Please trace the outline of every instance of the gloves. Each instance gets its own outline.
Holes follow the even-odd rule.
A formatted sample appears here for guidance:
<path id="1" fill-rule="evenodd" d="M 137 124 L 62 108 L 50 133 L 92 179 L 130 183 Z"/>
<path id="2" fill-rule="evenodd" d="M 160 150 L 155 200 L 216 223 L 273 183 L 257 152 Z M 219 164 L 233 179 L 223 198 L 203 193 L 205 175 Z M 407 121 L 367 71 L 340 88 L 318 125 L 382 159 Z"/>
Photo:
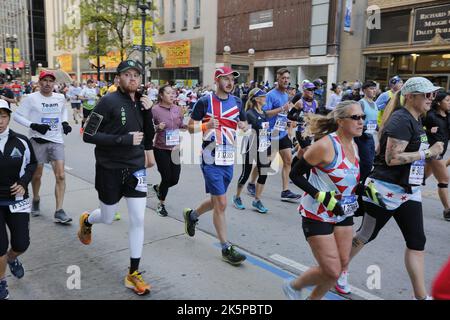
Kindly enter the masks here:
<path id="1" fill-rule="evenodd" d="M 62 125 L 64 134 L 67 135 L 72 131 L 72 129 L 70 125 L 69 126 L 68 122 L 63 122 Z"/>
<path id="2" fill-rule="evenodd" d="M 44 135 L 52 128 L 49 125 L 45 124 L 32 123 L 30 126 L 31 129 L 38 132 L 43 135 Z"/>
<path id="3" fill-rule="evenodd" d="M 333 214 L 337 216 L 341 216 L 345 215 L 345 214 L 342 207 L 339 203 L 337 199 L 334 197 L 336 192 L 334 191 L 330 191 L 332 192 L 318 192 L 316 198 L 317 201 L 321 203 L 325 206 L 327 210 L 333 212 Z"/>
<path id="4" fill-rule="evenodd" d="M 379 206 L 386 209 L 386 205 L 383 200 L 381 195 L 377 190 L 374 183 L 372 181 L 366 186 L 362 184 L 359 184 L 356 191 L 356 194 L 362 196 L 366 196 L 374 203 Z"/>

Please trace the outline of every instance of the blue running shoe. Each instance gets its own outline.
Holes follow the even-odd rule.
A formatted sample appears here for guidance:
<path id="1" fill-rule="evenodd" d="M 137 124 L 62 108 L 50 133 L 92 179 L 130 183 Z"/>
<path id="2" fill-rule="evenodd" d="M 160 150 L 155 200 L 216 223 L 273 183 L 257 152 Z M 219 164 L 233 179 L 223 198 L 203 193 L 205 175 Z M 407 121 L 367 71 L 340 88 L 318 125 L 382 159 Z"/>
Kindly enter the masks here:
<path id="1" fill-rule="evenodd" d="M 256 200 L 258 201 L 253 201 L 252 204 L 253 208 L 255 208 L 258 212 L 262 214 L 266 214 L 268 211 L 268 209 L 264 207 L 264 206 L 261 201 L 262 200 Z"/>
<path id="2" fill-rule="evenodd" d="M 251 183 L 248 183 L 247 186 L 247 190 L 249 194 L 253 197 L 255 197 L 256 193 L 256 185 Z"/>
<path id="3" fill-rule="evenodd" d="M 286 190 L 281 192 L 281 201 L 291 202 L 298 203 L 298 201 L 301 197 L 301 195 L 292 193 L 290 190 Z"/>
<path id="4" fill-rule="evenodd" d="M 12 262 L 7 261 L 11 272 L 16 278 L 21 279 L 24 275 L 24 269 L 22 265 L 18 259 L 17 258 Z"/>
<path id="5" fill-rule="evenodd" d="M 9 294 L 7 282 L 6 280 L 2 280 L 1 282 L 0 280 L 0 300 L 8 300 L 9 296 Z"/>
<path id="6" fill-rule="evenodd" d="M 240 197 L 233 196 L 233 205 L 239 210 L 245 210 L 245 206 L 244 206 Z"/>

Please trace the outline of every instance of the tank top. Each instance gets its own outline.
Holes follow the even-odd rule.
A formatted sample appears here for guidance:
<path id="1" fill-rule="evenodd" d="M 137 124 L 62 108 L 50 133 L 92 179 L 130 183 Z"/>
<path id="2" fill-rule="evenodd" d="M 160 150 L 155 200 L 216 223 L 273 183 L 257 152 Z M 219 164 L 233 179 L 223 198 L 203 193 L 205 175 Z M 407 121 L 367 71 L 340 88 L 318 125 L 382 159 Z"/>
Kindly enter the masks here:
<path id="1" fill-rule="evenodd" d="M 309 181 L 317 190 L 327 192 L 336 191 L 335 197 L 342 205 L 346 214 L 343 216 L 335 216 L 331 211 L 327 211 L 326 207 L 320 203 L 312 196 L 304 192 L 300 206 L 299 211 L 303 217 L 319 221 L 336 224 L 341 222 L 347 218 L 353 215 L 357 208 L 357 199 L 355 192 L 360 179 L 359 158 L 356 144 L 352 142 L 356 158 L 355 163 L 352 163 L 345 155 L 344 150 L 339 138 L 335 133 L 328 135 L 332 142 L 335 152 L 335 156 L 333 160 L 329 165 L 322 168 L 317 166 L 312 168 Z"/>

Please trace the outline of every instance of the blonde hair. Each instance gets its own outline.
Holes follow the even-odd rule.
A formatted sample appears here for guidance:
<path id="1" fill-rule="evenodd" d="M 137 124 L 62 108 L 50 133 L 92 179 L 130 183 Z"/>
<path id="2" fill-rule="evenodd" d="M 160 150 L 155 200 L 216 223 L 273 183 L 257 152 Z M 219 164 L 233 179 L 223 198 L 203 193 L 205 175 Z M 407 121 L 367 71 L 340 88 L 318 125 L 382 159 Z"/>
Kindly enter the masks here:
<path id="1" fill-rule="evenodd" d="M 337 131 L 338 127 L 337 120 L 342 119 L 348 116 L 348 109 L 352 106 L 359 103 L 352 100 L 348 100 L 339 103 L 332 112 L 331 112 L 326 116 L 315 114 L 307 114 L 305 117 L 305 125 L 306 129 L 303 134 L 304 137 L 314 137 L 315 142 L 316 141 L 331 133 Z"/>
<path id="2" fill-rule="evenodd" d="M 250 109 L 256 108 L 260 109 L 258 110 L 261 111 L 261 108 L 258 108 L 258 102 L 257 104 L 256 98 L 254 98 L 254 96 L 257 92 L 261 90 L 262 89 L 256 88 L 255 88 L 251 90 L 248 95 L 248 99 L 245 105 L 245 111 L 247 111 Z"/>
<path id="3" fill-rule="evenodd" d="M 390 99 L 384 111 L 381 122 L 378 134 L 378 136 L 380 139 L 383 132 L 385 126 L 388 121 L 393 113 L 397 110 L 403 107 L 401 104 L 401 92 L 399 91 Z"/>

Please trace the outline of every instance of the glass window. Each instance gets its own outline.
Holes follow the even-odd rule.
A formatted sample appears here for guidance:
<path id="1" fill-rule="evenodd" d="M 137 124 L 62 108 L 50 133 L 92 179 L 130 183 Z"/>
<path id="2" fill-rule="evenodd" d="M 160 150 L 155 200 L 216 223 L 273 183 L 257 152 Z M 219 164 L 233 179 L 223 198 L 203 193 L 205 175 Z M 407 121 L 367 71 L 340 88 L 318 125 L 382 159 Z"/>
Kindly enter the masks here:
<path id="1" fill-rule="evenodd" d="M 195 27 L 200 27 L 201 9 L 201 0 L 195 0 L 195 24 L 194 22 Z"/>
<path id="2" fill-rule="evenodd" d="M 176 29 L 176 0 L 172 0 L 171 11 L 171 30 L 169 30 L 174 32 Z"/>
<path id="3" fill-rule="evenodd" d="M 381 29 L 374 29 L 369 31 L 369 45 L 389 43 L 408 42 L 409 38 L 410 14 L 410 10 L 405 11 L 401 11 L 384 13 L 381 14 Z"/>
<path id="4" fill-rule="evenodd" d="M 387 56 L 368 56 L 366 59 L 366 69 L 365 80 L 371 80 L 379 82 L 383 85 L 387 85 L 388 72 L 390 63 L 390 56 L 386 55 Z"/>
<path id="5" fill-rule="evenodd" d="M 188 25 L 188 2 L 187 0 L 183 0 L 183 29 L 187 29 Z"/>

